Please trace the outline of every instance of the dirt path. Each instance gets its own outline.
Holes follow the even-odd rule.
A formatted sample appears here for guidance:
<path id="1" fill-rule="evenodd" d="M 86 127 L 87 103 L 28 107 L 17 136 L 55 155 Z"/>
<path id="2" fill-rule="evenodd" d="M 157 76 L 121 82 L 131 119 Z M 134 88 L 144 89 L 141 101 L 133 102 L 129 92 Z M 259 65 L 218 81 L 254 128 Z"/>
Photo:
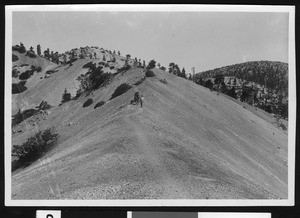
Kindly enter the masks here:
<path id="1" fill-rule="evenodd" d="M 141 107 L 137 107 L 137 111 L 134 112 L 125 116 L 124 119 L 129 125 L 133 127 L 134 133 L 138 141 L 137 144 L 142 150 L 146 160 L 150 164 L 153 169 L 154 173 L 160 178 L 158 182 L 160 183 L 164 190 L 165 198 L 173 199 L 177 198 L 186 199 L 191 198 L 190 194 L 186 191 L 184 187 L 175 180 L 170 174 L 161 160 L 153 147 L 153 145 L 145 133 L 144 134 L 143 128 L 141 123 L 139 123 L 138 119 L 133 119 L 138 117 L 136 116 L 140 114 L 144 111 Z"/>

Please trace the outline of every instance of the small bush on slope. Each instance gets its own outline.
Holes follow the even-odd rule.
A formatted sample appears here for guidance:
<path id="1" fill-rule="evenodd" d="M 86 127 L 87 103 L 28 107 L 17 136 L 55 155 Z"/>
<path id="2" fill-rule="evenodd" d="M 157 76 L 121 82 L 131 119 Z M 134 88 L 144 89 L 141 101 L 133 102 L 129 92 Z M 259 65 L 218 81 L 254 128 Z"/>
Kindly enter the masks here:
<path id="1" fill-rule="evenodd" d="M 30 78 L 34 73 L 33 71 L 29 70 L 25 71 L 24 73 L 20 74 L 19 79 L 22 80 L 26 80 Z"/>
<path id="2" fill-rule="evenodd" d="M 168 83 L 166 79 L 160 79 L 159 81 L 165 84 L 167 84 Z"/>
<path id="3" fill-rule="evenodd" d="M 13 69 L 12 72 L 12 77 L 17 78 L 18 78 L 20 71 L 16 70 L 18 69 Z"/>
<path id="4" fill-rule="evenodd" d="M 106 103 L 105 101 L 101 101 L 97 103 L 96 104 L 94 107 L 95 110 L 97 108 L 100 107 Z"/>
<path id="5" fill-rule="evenodd" d="M 145 82 L 146 77 L 141 78 L 138 82 L 137 80 L 136 84 L 135 82 L 134 85 L 139 85 L 143 83 L 144 80 Z"/>
<path id="6" fill-rule="evenodd" d="M 16 45 L 12 46 L 12 50 L 14 51 L 18 51 L 20 53 L 25 53 L 26 51 L 26 49 L 22 43 L 21 45 L 23 46 Z"/>
<path id="7" fill-rule="evenodd" d="M 42 101 L 36 108 L 39 110 L 46 110 L 51 108 L 52 106 L 50 104 L 49 105 L 47 101 Z"/>
<path id="8" fill-rule="evenodd" d="M 31 51 L 27 51 L 25 55 L 25 56 L 29 56 L 31 58 L 36 58 L 37 57 L 35 53 Z"/>
<path id="9" fill-rule="evenodd" d="M 38 159 L 39 158 L 44 154 L 53 146 L 56 144 L 59 136 L 56 132 L 55 134 L 55 128 L 49 128 L 44 131 L 40 131 L 33 136 L 29 138 L 26 142 L 21 145 L 14 145 L 12 151 L 12 156 L 17 158 L 17 159 L 12 165 L 12 169 L 13 171 L 18 168 L 27 166 Z"/>
<path id="10" fill-rule="evenodd" d="M 14 54 L 12 54 L 12 61 L 15 62 L 19 60 L 18 56 Z"/>
<path id="11" fill-rule="evenodd" d="M 124 83 L 122 84 L 116 88 L 116 89 L 112 95 L 110 99 L 112 99 L 123 94 L 128 91 L 128 90 L 132 88 L 132 86 L 126 83 Z"/>
<path id="12" fill-rule="evenodd" d="M 82 68 L 96 68 L 96 64 L 95 64 L 92 62 L 88 62 L 88 63 L 82 66 Z"/>
<path id="13" fill-rule="evenodd" d="M 86 99 L 88 100 L 84 102 L 83 107 L 87 107 L 91 105 L 93 103 L 93 99 L 92 98 L 88 98 L 90 99 Z"/>
<path id="14" fill-rule="evenodd" d="M 147 70 L 145 74 L 146 77 L 155 77 L 156 76 L 153 71 L 149 70 Z"/>
<path id="15" fill-rule="evenodd" d="M 12 86 L 12 94 L 18 94 L 23 92 L 27 90 L 27 87 L 25 85 L 26 81 L 21 81 L 18 83 L 13 83 Z"/>
<path id="16" fill-rule="evenodd" d="M 41 66 L 36 66 L 32 65 L 30 69 L 32 70 L 30 71 L 32 71 L 35 72 L 33 71 L 41 72 L 42 70 Z"/>
<path id="17" fill-rule="evenodd" d="M 35 115 L 36 113 L 37 115 L 38 110 L 34 109 L 28 109 L 23 112 L 20 111 L 20 110 L 16 113 L 18 114 L 13 115 L 12 124 L 12 126 L 14 126 L 20 123 L 24 120 L 30 117 Z"/>
<path id="18" fill-rule="evenodd" d="M 56 72 L 53 70 L 48 70 L 48 72 L 47 70 L 45 74 L 52 74 Z"/>

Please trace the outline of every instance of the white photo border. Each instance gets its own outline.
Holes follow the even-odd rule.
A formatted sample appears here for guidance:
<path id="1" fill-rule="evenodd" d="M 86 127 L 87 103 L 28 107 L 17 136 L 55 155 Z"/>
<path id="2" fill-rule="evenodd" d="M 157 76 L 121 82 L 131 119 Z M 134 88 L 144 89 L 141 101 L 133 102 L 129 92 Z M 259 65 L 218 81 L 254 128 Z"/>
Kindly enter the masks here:
<path id="1" fill-rule="evenodd" d="M 295 6 L 271 6 L 249 5 L 126 5 L 122 4 L 118 5 L 113 5 L 106 4 L 102 5 L 38 5 L 6 6 L 5 9 L 5 101 L 5 144 L 4 148 L 5 160 L 5 206 L 54 206 L 59 207 L 66 206 L 77 207 L 81 206 L 112 207 L 128 207 L 133 206 L 137 207 L 148 206 L 168 206 L 175 207 L 180 206 L 184 207 L 191 206 L 293 206 L 295 203 L 295 148 L 296 126 L 296 72 L 295 49 Z M 6 76 L 11 74 L 12 64 L 11 60 L 12 54 L 12 13 L 16 11 L 116 11 L 123 12 L 128 11 L 135 12 L 139 11 L 176 12 L 266 12 L 276 12 L 281 13 L 285 12 L 289 14 L 289 30 L 288 53 L 289 59 L 288 63 L 289 77 L 289 89 L 288 148 L 288 199 L 272 200 L 226 200 L 222 199 L 218 200 L 142 200 L 49 200 L 12 200 L 11 197 L 11 107 L 12 100 L 11 87 L 11 76 Z"/>

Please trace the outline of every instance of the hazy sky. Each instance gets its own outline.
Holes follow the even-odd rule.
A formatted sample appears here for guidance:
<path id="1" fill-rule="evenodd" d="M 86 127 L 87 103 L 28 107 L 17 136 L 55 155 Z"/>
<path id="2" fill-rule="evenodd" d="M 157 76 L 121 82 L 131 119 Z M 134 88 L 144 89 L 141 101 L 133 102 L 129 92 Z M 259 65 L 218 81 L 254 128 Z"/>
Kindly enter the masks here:
<path id="1" fill-rule="evenodd" d="M 31 45 L 36 49 L 36 44 L 41 44 L 43 52 L 47 47 L 54 51 L 62 52 L 82 46 L 97 46 L 112 50 L 120 50 L 122 55 L 130 54 L 134 57 L 145 59 L 147 64 L 152 58 L 168 68 L 169 62 L 174 62 L 181 67 L 185 67 L 187 73 L 191 72 L 191 67 L 195 67 L 197 72 L 227 65 L 256 60 L 264 60 L 288 62 L 288 13 L 258 12 L 139 12 L 13 12 L 13 44 L 19 44 L 20 40 L 28 49 Z"/>

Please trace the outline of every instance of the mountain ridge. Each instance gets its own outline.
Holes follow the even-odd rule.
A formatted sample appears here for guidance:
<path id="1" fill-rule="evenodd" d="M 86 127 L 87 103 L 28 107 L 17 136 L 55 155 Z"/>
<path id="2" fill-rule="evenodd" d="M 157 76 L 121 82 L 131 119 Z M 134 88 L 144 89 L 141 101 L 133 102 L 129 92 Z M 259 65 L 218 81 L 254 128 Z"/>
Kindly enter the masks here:
<path id="1" fill-rule="evenodd" d="M 44 78 L 36 85 L 17 95 L 28 98 L 28 109 L 38 105 L 40 101 L 45 100 L 53 106 L 47 112 L 43 120 L 36 115 L 25 120 L 19 124 L 21 131 L 12 135 L 12 144 L 21 144 L 35 132 L 54 126 L 60 135 L 58 144 L 43 156 L 29 166 L 15 170 L 12 174 L 12 199 L 19 199 L 283 199 L 287 198 L 287 133 L 275 127 L 270 121 L 272 117 L 259 109 L 239 104 L 223 94 L 219 94 L 185 79 L 156 68 L 150 69 L 156 77 L 145 77 L 146 69 L 134 66 L 121 72 L 116 69 L 113 78 L 106 86 L 101 86 L 90 94 L 85 94 L 59 105 L 65 87 L 75 96 L 75 88 L 72 92 L 66 82 L 75 81 L 79 75 L 88 73 L 90 69 L 82 67 L 91 61 L 97 63 L 103 61 L 103 55 L 94 59 L 82 58 L 57 68 L 58 72 L 51 73 L 48 78 Z M 145 101 L 142 108 L 138 105 L 130 104 L 136 90 L 145 96 Z M 111 100 L 112 93 L 123 83 L 131 85 L 131 89 Z M 121 56 L 116 56 L 120 69 L 125 62 Z M 82 107 L 88 98 L 93 98 L 93 103 L 87 107 Z M 94 110 L 95 104 L 101 101 L 106 103 Z M 34 75 L 45 75 L 43 71 Z"/>

